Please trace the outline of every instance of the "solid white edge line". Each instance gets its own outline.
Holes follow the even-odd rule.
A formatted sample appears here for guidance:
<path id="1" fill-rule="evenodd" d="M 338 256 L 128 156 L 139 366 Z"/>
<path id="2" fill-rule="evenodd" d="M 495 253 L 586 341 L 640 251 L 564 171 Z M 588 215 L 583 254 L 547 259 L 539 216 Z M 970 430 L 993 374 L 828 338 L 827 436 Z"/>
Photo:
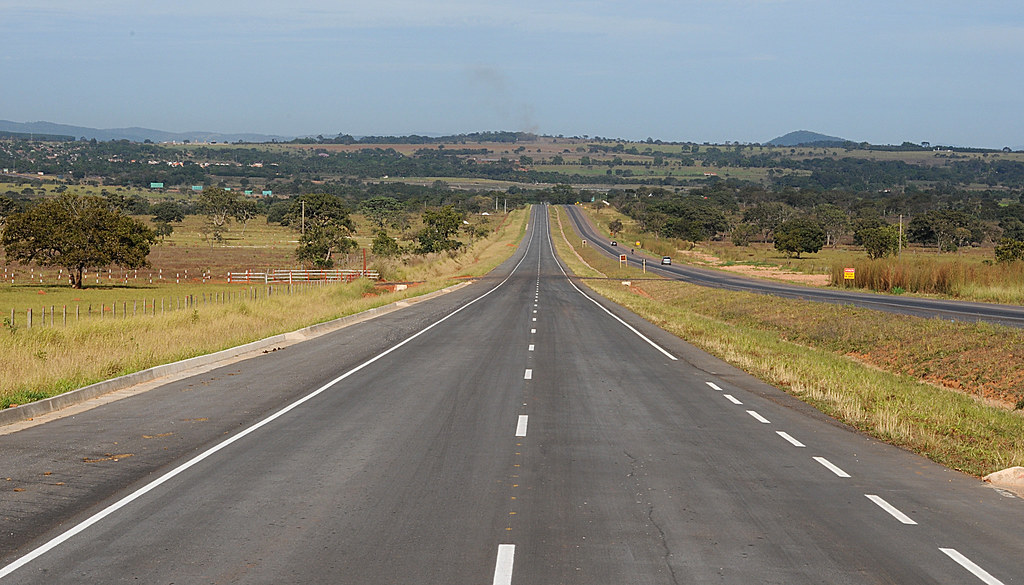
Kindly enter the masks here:
<path id="1" fill-rule="evenodd" d="M 988 585 L 1004 585 L 1003 582 L 993 576 L 955 549 L 949 548 L 940 548 L 941 551 Z"/>
<path id="2" fill-rule="evenodd" d="M 770 421 L 765 418 L 761 415 L 755 411 L 751 410 L 747 410 L 746 412 L 755 419 L 760 422 L 764 424 L 770 424 Z"/>
<path id="3" fill-rule="evenodd" d="M 840 477 L 847 478 L 852 477 L 837 466 L 833 464 L 824 457 L 813 457 L 813 459 L 831 471 L 836 475 Z"/>
<path id="4" fill-rule="evenodd" d="M 804 444 L 787 433 L 783 431 L 775 431 L 778 435 L 796 447 L 802 447 L 800 448 L 806 447 Z"/>
<path id="5" fill-rule="evenodd" d="M 526 369 L 524 375 L 524 379 L 527 380 L 531 380 L 532 378 L 532 369 Z"/>
<path id="6" fill-rule="evenodd" d="M 866 494 L 866 497 L 903 524 L 910 525 L 917 525 L 917 522 L 912 519 L 879 496 L 876 495 Z"/>
<path id="7" fill-rule="evenodd" d="M 712 382 L 706 382 L 707 385 L 713 389 L 719 391 L 723 391 L 723 389 L 714 383 Z"/>
<path id="8" fill-rule="evenodd" d="M 409 343 L 497 290 L 508 281 L 526 259 L 532 244 L 532 238 L 528 242 L 522 258 L 511 271 L 507 277 L 491 289 L 399 343 L 346 372 L 312 392 L 233 436 L 201 453 L 192 459 L 169 471 L 143 487 L 119 500 L 15 561 L 0 569 L 0 580 L 67 541 L 73 537 L 197 464 L 237 441 L 274 421 L 323 393 L 335 385 Z"/>
<path id="9" fill-rule="evenodd" d="M 511 544 L 499 544 L 492 585 L 511 585 L 514 561 L 515 545 Z"/>
<path id="10" fill-rule="evenodd" d="M 516 433 L 515 436 L 518 437 L 524 437 L 527 435 L 528 419 L 528 415 L 519 415 L 517 423 Z"/>
<path id="11" fill-rule="evenodd" d="M 731 402 L 736 405 L 742 405 L 743 403 L 731 395 L 727 394 L 723 394 L 724 397 Z"/>
<path id="12" fill-rule="evenodd" d="M 549 228 L 548 237 L 549 247 L 553 256 L 556 260 L 556 264 L 568 282 L 576 291 L 643 340 L 671 360 L 678 361 L 678 358 L 674 356 L 666 350 L 620 318 L 593 298 L 585 293 L 572 282 L 562 265 L 557 260 L 557 256 L 553 249 L 553 243 Z"/>

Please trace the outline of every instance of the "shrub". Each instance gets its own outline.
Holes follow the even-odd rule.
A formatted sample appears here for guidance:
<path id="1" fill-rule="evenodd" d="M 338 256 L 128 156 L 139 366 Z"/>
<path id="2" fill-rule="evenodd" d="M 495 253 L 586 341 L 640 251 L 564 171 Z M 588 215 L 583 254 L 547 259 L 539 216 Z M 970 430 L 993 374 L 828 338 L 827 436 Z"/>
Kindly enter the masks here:
<path id="1" fill-rule="evenodd" d="M 1006 263 L 1020 260 L 1024 260 L 1024 241 L 1003 238 L 995 248 L 995 253 L 996 261 L 1000 263 Z"/>

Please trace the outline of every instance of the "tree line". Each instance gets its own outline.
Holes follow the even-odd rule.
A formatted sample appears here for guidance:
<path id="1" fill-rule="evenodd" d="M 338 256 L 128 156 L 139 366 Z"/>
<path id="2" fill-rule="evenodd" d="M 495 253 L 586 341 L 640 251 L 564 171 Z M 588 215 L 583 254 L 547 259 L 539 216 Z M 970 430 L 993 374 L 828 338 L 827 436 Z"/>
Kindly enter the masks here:
<path id="1" fill-rule="evenodd" d="M 635 221 L 641 230 L 693 242 L 727 238 L 740 247 L 755 242 L 772 242 L 779 251 L 798 256 L 846 241 L 863 247 L 870 257 L 877 258 L 895 254 L 909 243 L 932 247 L 939 252 L 954 252 L 961 247 L 994 244 L 998 261 L 1021 259 L 1024 239 L 1024 206 L 1021 195 L 1013 193 L 937 189 L 906 193 L 788 188 L 778 191 L 735 181 L 720 181 L 710 186 L 682 193 L 659 188 L 615 190 L 608 193 L 608 201 Z"/>

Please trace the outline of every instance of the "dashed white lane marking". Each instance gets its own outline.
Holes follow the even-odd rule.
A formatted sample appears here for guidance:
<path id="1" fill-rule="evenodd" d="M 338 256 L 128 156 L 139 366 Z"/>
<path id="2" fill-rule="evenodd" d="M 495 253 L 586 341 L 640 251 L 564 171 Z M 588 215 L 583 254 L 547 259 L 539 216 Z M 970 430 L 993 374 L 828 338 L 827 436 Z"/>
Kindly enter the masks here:
<path id="1" fill-rule="evenodd" d="M 761 415 L 755 411 L 751 410 L 745 411 L 756 420 L 764 424 L 770 424 L 770 421 L 765 418 Z"/>
<path id="2" fill-rule="evenodd" d="M 805 447 L 805 445 L 787 433 L 783 431 L 776 431 L 778 435 L 796 447 Z"/>
<path id="3" fill-rule="evenodd" d="M 833 464 L 824 457 L 813 457 L 813 459 L 831 471 L 836 475 L 840 477 L 847 478 L 852 477 L 840 468 Z"/>
<path id="4" fill-rule="evenodd" d="M 678 361 L 678 358 L 673 355 L 652 340 L 630 325 L 609 310 L 584 292 L 572 282 L 561 263 L 556 263 L 559 269 L 563 274 L 572 288 L 573 288 L 580 294 L 633 333 L 661 353 L 667 358 L 673 361 Z M 553 257 L 557 258 L 553 248 L 553 241 L 549 232 L 548 237 L 549 248 Z"/>
<path id="5" fill-rule="evenodd" d="M 534 316 L 532 319 L 533 322 L 536 322 L 537 320 L 536 316 L 535 318 Z"/>
<path id="6" fill-rule="evenodd" d="M 536 334 L 536 329 L 534 328 L 535 329 L 531 329 L 531 334 Z"/>
<path id="7" fill-rule="evenodd" d="M 524 379 L 528 380 L 532 379 L 532 375 L 533 375 L 532 369 L 525 369 Z"/>
<path id="8" fill-rule="evenodd" d="M 511 544 L 499 544 L 492 585 L 511 585 L 514 560 L 515 545 Z"/>
<path id="9" fill-rule="evenodd" d="M 263 428 L 326 392 L 339 383 L 403 347 L 498 290 L 511 278 L 526 259 L 532 244 L 532 237 L 527 244 L 526 252 L 507 277 L 491 289 L 405 339 L 332 380 L 310 393 L 287 405 L 271 415 L 216 444 L 182 464 L 174 468 L 142 487 L 103 509 L 17 560 L 0 569 L 0 580 L 59 546 L 154 490 L 215 454 Z"/>
<path id="10" fill-rule="evenodd" d="M 722 395 L 728 400 L 734 404 L 736 405 L 740 405 L 743 403 L 731 395 L 727 394 Z"/>
<path id="11" fill-rule="evenodd" d="M 534 344 L 530 344 L 528 347 L 528 351 L 532 352 L 535 351 L 535 346 Z"/>
<path id="12" fill-rule="evenodd" d="M 519 415 L 517 424 L 516 433 L 515 437 L 525 437 L 527 434 L 528 419 L 528 415 Z"/>
<path id="13" fill-rule="evenodd" d="M 715 383 L 711 382 L 706 382 L 707 385 L 713 389 L 719 391 L 723 391 L 721 387 L 717 386 Z"/>
<path id="14" fill-rule="evenodd" d="M 917 523 L 885 500 L 879 496 L 867 494 L 865 496 L 903 524 L 912 525 L 917 525 Z"/>
<path id="15" fill-rule="evenodd" d="M 982 581 L 988 585 L 1004 585 L 1003 582 L 993 576 L 976 564 L 955 549 L 949 548 L 940 548 L 941 551 L 969 571 Z"/>

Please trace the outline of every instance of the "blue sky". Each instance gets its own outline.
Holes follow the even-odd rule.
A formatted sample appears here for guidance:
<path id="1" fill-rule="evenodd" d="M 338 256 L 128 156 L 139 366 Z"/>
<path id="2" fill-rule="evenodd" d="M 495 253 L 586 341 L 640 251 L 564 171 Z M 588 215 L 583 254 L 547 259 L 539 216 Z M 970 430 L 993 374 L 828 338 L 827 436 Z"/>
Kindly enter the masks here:
<path id="1" fill-rule="evenodd" d="M 793 130 L 806 129 L 872 143 L 920 142 L 993 147 L 1024 146 L 1024 2 L 1010 1 L 885 0 L 622 0 L 489 2 L 485 0 L 295 0 L 288 2 L 221 0 L 160 2 L 113 0 L 0 0 L 0 76 L 0 118 L 21 122 L 46 121 L 102 128 L 138 126 L 174 131 L 252 132 L 287 135 L 453 133 L 492 130 L 522 130 L 553 134 L 707 142 L 762 142 Z"/>

